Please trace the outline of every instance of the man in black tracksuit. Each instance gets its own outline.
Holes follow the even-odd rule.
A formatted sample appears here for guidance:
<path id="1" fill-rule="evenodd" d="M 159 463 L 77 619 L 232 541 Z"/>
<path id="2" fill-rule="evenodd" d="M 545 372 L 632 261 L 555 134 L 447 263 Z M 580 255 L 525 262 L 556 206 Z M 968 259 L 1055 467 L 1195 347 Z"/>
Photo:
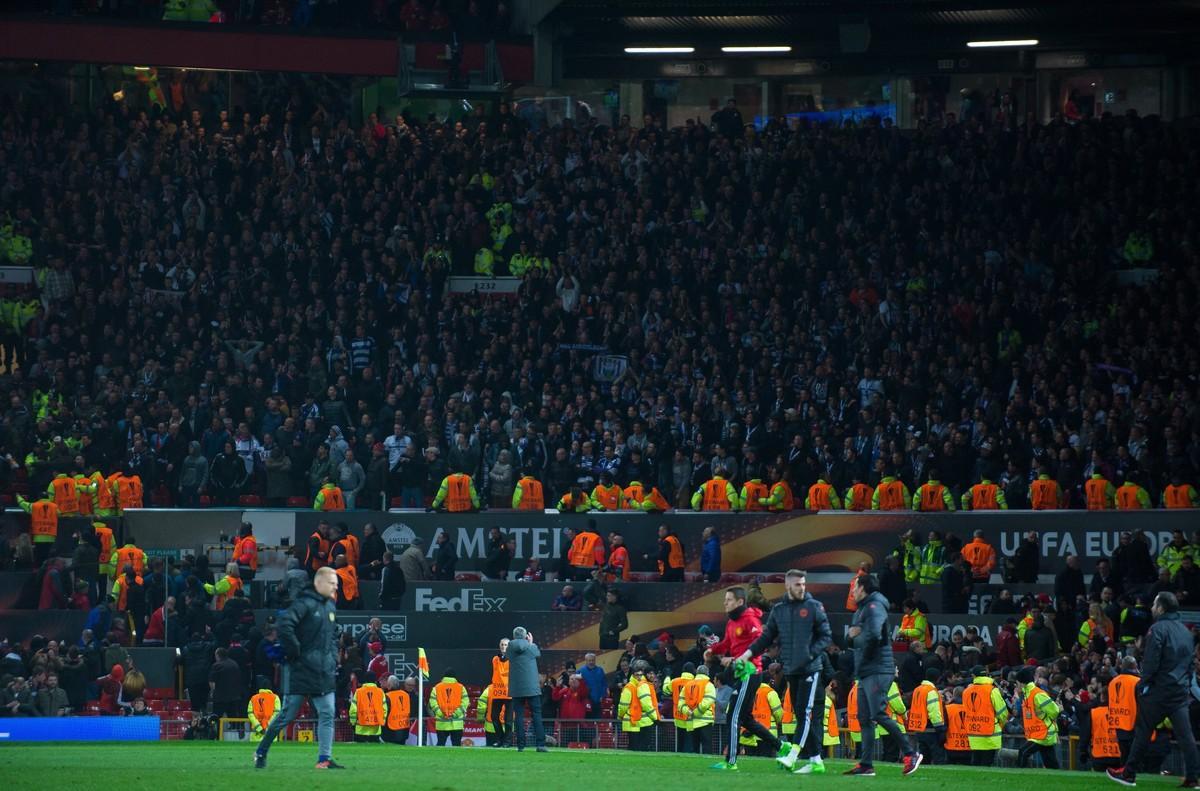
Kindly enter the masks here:
<path id="1" fill-rule="evenodd" d="M 823 605 L 806 591 L 806 572 L 793 569 L 786 573 L 786 595 L 773 606 L 763 627 L 763 632 L 739 658 L 746 659 L 759 655 L 779 639 L 780 657 L 791 698 L 798 733 L 790 755 L 779 759 L 781 764 L 799 774 L 824 773 L 821 755 L 825 715 L 824 710 L 824 687 L 821 677 L 824 649 L 832 643 L 831 627 Z M 797 757 L 804 757 L 810 763 L 794 769 Z"/>
<path id="2" fill-rule="evenodd" d="M 1137 688 L 1137 713 L 1134 739 L 1124 767 L 1106 769 L 1109 779 L 1126 786 L 1134 786 L 1136 782 L 1135 768 L 1150 744 L 1150 738 L 1157 724 L 1165 718 L 1170 719 L 1175 738 L 1184 755 L 1185 777 L 1180 788 L 1200 788 L 1197 777 L 1200 760 L 1189 717 L 1190 686 L 1194 655 L 1194 643 L 1191 634 L 1180 618 L 1178 598 L 1171 592 L 1162 592 L 1156 596 L 1152 609 L 1156 621 L 1145 637 L 1141 684 Z"/>

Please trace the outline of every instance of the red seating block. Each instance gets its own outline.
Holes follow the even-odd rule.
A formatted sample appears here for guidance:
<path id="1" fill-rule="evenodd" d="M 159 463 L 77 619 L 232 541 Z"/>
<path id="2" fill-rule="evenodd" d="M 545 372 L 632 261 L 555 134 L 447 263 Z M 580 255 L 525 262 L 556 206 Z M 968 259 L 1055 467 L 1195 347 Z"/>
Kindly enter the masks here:
<path id="1" fill-rule="evenodd" d="M 211 497 L 207 495 L 201 495 L 199 499 L 200 505 L 202 507 L 210 507 L 212 503 Z"/>
<path id="2" fill-rule="evenodd" d="M 393 497 L 390 501 L 390 508 L 398 508 L 402 507 L 403 502 L 403 498 L 399 497 Z"/>
<path id="3" fill-rule="evenodd" d="M 257 495 L 249 494 L 251 495 L 242 495 L 239 499 L 239 505 L 247 507 L 261 507 L 263 504 L 262 498 Z"/>
<path id="4" fill-rule="evenodd" d="M 311 504 L 307 498 L 299 496 L 294 497 L 289 497 L 287 500 L 287 506 L 293 508 L 305 508 Z"/>

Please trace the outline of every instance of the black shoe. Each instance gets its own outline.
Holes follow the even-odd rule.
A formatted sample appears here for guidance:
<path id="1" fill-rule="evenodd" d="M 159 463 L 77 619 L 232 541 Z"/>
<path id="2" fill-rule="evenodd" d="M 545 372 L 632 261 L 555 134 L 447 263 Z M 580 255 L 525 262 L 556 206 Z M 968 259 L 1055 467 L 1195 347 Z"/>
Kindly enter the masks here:
<path id="1" fill-rule="evenodd" d="M 256 752 L 254 759 L 254 768 L 259 769 L 263 769 L 267 768 L 267 756 Z"/>
<path id="2" fill-rule="evenodd" d="M 525 747 L 523 746 L 519 746 L 515 749 L 519 752 L 520 752 L 524 751 Z"/>
<path id="3" fill-rule="evenodd" d="M 1117 768 L 1110 768 L 1106 770 L 1106 774 L 1109 779 L 1117 783 L 1127 787 L 1136 787 L 1136 778 L 1135 773 L 1131 771 L 1126 767 L 1121 767 Z"/>
<path id="4" fill-rule="evenodd" d="M 536 748 L 536 752 L 541 753 L 547 753 L 549 752 L 548 748 L 544 747 L 540 747 Z M 1194 784 L 1192 787 L 1196 787 Z"/>

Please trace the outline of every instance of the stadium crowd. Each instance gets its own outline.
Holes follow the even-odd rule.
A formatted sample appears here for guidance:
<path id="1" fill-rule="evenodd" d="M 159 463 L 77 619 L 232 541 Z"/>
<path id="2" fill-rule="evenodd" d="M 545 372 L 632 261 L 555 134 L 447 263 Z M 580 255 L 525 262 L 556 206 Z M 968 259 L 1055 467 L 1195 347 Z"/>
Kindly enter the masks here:
<path id="1" fill-rule="evenodd" d="M 326 478 L 343 491 L 346 507 L 429 500 L 450 472 L 466 472 L 487 502 L 507 505 L 524 474 L 543 482 L 548 505 L 579 487 L 640 484 L 677 508 L 718 474 L 730 480 L 735 508 L 743 483 L 784 481 L 800 500 L 818 482 L 862 509 L 862 486 L 901 483 L 885 506 L 922 508 L 1194 505 L 1200 446 L 1195 350 L 1177 341 L 1196 325 L 1187 308 L 1196 298 L 1195 225 L 1182 209 L 1194 198 L 1194 131 L 1135 116 L 1043 125 L 1011 118 L 924 125 L 911 133 L 883 126 L 713 131 L 700 123 L 667 130 L 657 120 L 533 129 L 505 105 L 455 122 L 373 116 L 359 128 L 302 98 L 260 112 L 144 114 L 115 101 L 86 116 L 7 101 L 4 109 L 0 206 L 8 219 L 6 252 L 38 267 L 36 293 L 12 294 L 4 303 L 4 484 L 41 493 L 55 473 L 137 476 L 155 504 L 234 503 L 247 494 L 272 505 L 315 498 Z M 523 276 L 516 300 L 451 292 L 449 276 L 475 270 Z M 1158 281 L 1139 287 L 1117 273 L 1153 267 Z M 976 483 L 995 486 L 975 500 Z"/>

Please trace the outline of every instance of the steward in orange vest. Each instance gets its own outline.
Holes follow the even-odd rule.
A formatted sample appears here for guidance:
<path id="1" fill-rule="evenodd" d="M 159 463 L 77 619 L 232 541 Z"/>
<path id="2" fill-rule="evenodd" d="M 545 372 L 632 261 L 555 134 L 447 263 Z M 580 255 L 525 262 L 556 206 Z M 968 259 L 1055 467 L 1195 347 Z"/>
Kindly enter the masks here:
<path id="1" fill-rule="evenodd" d="M 945 748 L 947 752 L 947 762 L 951 764 L 967 765 L 971 764 L 971 756 L 969 738 L 966 729 L 966 711 L 964 705 L 960 703 L 953 703 L 945 705 L 946 721 Z"/>
<path id="2" fill-rule="evenodd" d="M 794 496 L 785 474 L 773 466 L 770 470 L 770 484 L 768 498 L 759 502 L 770 511 L 777 512 L 791 511 L 794 507 Z"/>
<path id="3" fill-rule="evenodd" d="M 1038 477 L 1030 484 L 1029 497 L 1032 510 L 1056 510 L 1064 507 L 1062 491 L 1058 483 L 1049 475 L 1045 466 L 1039 464 L 1038 471 Z"/>
<path id="4" fill-rule="evenodd" d="M 970 487 L 970 489 L 962 495 L 961 502 L 963 510 L 1009 510 L 1003 490 L 985 476 L 980 482 Z"/>
<path id="5" fill-rule="evenodd" d="M 817 482 L 810 486 L 805 502 L 805 509 L 810 510 L 823 510 L 840 509 L 843 505 L 834 487 L 822 478 L 818 478 Z"/>
<path id="6" fill-rule="evenodd" d="M 229 599 L 243 590 L 243 584 L 239 574 L 238 564 L 232 562 L 226 565 L 226 576 L 214 584 L 204 584 L 204 589 L 210 596 L 214 596 L 213 603 L 213 611 L 221 611 Z"/>
<path id="7" fill-rule="evenodd" d="M 606 575 L 605 582 L 612 583 L 619 579 L 626 581 L 630 579 L 631 566 L 629 553 L 623 544 L 623 534 L 614 531 L 611 535 L 611 546 L 605 566 Z"/>
<path id="8" fill-rule="evenodd" d="M 327 564 L 329 554 L 332 544 L 328 537 L 331 526 L 326 522 L 322 521 L 315 532 L 308 539 L 305 561 L 305 566 L 310 572 L 314 572 Z"/>
<path id="9" fill-rule="evenodd" d="M 643 484 L 638 481 L 633 481 L 623 490 L 623 497 L 624 509 L 638 510 L 649 513 L 665 511 L 669 509 L 669 505 L 657 487 L 651 487 L 648 492 Z"/>
<path id="10" fill-rule="evenodd" d="M 278 712 L 281 707 L 281 702 L 278 696 L 271 689 L 259 689 L 257 693 L 252 696 L 247 706 L 247 717 L 250 721 L 251 727 L 250 741 L 255 742 L 261 741 L 264 733 L 270 722 Z"/>
<path id="11" fill-rule="evenodd" d="M 357 689 L 351 699 L 349 709 L 349 719 L 355 730 L 355 741 L 368 742 L 378 742 L 385 719 L 385 699 L 384 692 L 375 683 L 365 682 Z"/>
<path id="12" fill-rule="evenodd" d="M 35 560 L 39 566 L 48 558 L 57 540 L 59 508 L 54 501 L 44 498 L 33 503 L 18 495 L 17 500 L 19 506 L 31 516 L 31 534 L 35 552 Z"/>
<path id="13" fill-rule="evenodd" d="M 545 507 L 543 488 L 541 482 L 529 475 L 524 475 L 517 482 L 512 499 L 512 508 L 519 510 L 543 511 Z"/>
<path id="14" fill-rule="evenodd" d="M 693 495 L 691 499 L 692 510 L 715 511 L 725 511 L 738 510 L 740 506 L 740 499 L 734 485 L 720 475 L 716 475 L 703 484 Z"/>
<path id="15" fill-rule="evenodd" d="M 116 480 L 114 488 L 117 504 L 118 514 L 123 514 L 125 510 L 143 508 L 143 483 L 137 474 L 127 475 L 121 474 Z"/>
<path id="16" fill-rule="evenodd" d="M 588 495 L 584 494 L 579 486 L 573 485 L 569 491 L 562 496 L 556 506 L 559 512 L 585 513 L 593 507 L 593 501 Z"/>
<path id="17" fill-rule="evenodd" d="M 605 472 L 600 474 L 600 480 L 591 493 L 591 498 L 594 505 L 598 510 L 611 511 L 621 510 L 622 504 L 622 488 L 613 482 L 610 474 Z"/>
<path id="18" fill-rule="evenodd" d="M 1086 505 L 1088 510 L 1103 510 L 1112 509 L 1114 505 L 1116 490 L 1112 483 L 1099 473 L 1093 473 L 1090 479 L 1086 481 L 1084 485 Z"/>
<path id="19" fill-rule="evenodd" d="M 1180 475 L 1173 475 L 1170 484 L 1164 488 L 1161 500 L 1161 504 L 1164 508 L 1171 509 L 1200 508 L 1200 497 L 1192 485 L 1184 483 Z"/>
<path id="20" fill-rule="evenodd" d="M 248 522 L 243 522 L 239 530 L 239 537 L 235 540 L 233 548 L 233 560 L 239 567 L 241 580 L 248 581 L 254 579 L 258 566 L 258 552 L 256 540 L 252 533 L 252 525 Z"/>
<path id="21" fill-rule="evenodd" d="M 871 510 L 874 493 L 874 489 L 868 483 L 857 480 L 847 491 L 844 498 L 844 508 L 849 511 L 861 512 Z"/>
<path id="22" fill-rule="evenodd" d="M 938 691 L 934 684 L 939 675 L 939 670 L 932 668 L 926 672 L 926 678 L 914 689 L 907 714 L 907 731 L 915 735 L 921 751 L 931 764 L 944 763 L 945 757 L 941 755 L 945 738 L 946 722 L 946 712 Z"/>
<path id="23" fill-rule="evenodd" d="M 744 482 L 740 493 L 739 502 L 742 510 L 755 511 L 763 511 L 768 510 L 764 504 L 768 494 L 768 486 L 757 477 Z"/>
<path id="24" fill-rule="evenodd" d="M 127 565 L 133 567 L 136 574 L 141 574 L 148 563 L 148 557 L 146 553 L 135 545 L 135 537 L 129 536 L 124 546 L 116 551 L 115 560 L 116 569 L 121 573 Z"/>
<path id="25" fill-rule="evenodd" d="M 574 568 L 574 580 L 581 581 L 590 579 L 592 570 L 605 564 L 605 550 L 602 538 L 596 532 L 591 519 L 588 524 L 573 540 L 568 552 L 568 564 Z"/>
<path id="26" fill-rule="evenodd" d="M 456 513 L 480 510 L 480 501 L 473 482 L 470 476 L 460 472 L 454 472 L 444 478 L 429 510 L 435 510 L 444 504 L 447 512 Z"/>
<path id="27" fill-rule="evenodd" d="M 339 578 L 340 582 L 337 594 L 337 605 L 339 609 L 362 609 L 362 602 L 359 595 L 357 573 L 355 567 L 350 565 L 345 555 L 339 555 L 334 562 L 334 570 Z"/>
<path id="28" fill-rule="evenodd" d="M 387 713 L 382 730 L 381 736 L 384 742 L 395 744 L 403 744 L 407 742 L 412 720 L 412 699 L 408 692 L 399 686 L 399 678 L 390 675 L 387 682 L 389 689 L 385 696 Z"/>
<path id="29" fill-rule="evenodd" d="M 683 547 L 679 539 L 674 535 L 669 527 L 664 524 L 659 527 L 658 534 L 659 554 L 658 552 L 657 566 L 661 581 L 668 582 L 684 582 L 685 559 Z"/>
<path id="30" fill-rule="evenodd" d="M 47 497 L 52 498 L 58 507 L 60 516 L 72 516 L 79 513 L 79 488 L 76 479 L 72 476 L 60 473 L 56 475 L 47 488 Z"/>
<path id="31" fill-rule="evenodd" d="M 325 512 L 334 511 L 344 511 L 346 507 L 343 492 L 338 486 L 327 479 L 322 485 L 314 500 L 313 510 Z"/>
<path id="32" fill-rule="evenodd" d="M 911 499 L 909 491 L 904 482 L 893 475 L 886 475 L 881 480 L 879 486 L 873 491 L 871 506 L 872 510 L 904 510 L 909 508 Z"/>

